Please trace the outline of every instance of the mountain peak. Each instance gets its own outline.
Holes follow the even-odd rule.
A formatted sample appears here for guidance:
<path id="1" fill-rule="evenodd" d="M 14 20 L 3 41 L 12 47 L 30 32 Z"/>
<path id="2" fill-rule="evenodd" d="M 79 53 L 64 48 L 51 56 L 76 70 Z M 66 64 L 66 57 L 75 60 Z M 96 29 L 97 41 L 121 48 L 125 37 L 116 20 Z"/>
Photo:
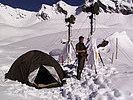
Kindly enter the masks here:
<path id="1" fill-rule="evenodd" d="M 58 0 L 0 0 L 0 4 L 1 2 L 2 4 L 10 6 L 14 8 L 18 8 L 30 11 L 35 11 L 36 12 L 41 8 L 42 4 L 44 4 L 52 6 L 52 5 L 57 3 L 58 2 L 63 2 L 61 3 L 65 2 L 70 5 L 74 6 L 78 6 L 83 4 L 84 2 L 84 0 L 60 0 L 62 1 Z"/>

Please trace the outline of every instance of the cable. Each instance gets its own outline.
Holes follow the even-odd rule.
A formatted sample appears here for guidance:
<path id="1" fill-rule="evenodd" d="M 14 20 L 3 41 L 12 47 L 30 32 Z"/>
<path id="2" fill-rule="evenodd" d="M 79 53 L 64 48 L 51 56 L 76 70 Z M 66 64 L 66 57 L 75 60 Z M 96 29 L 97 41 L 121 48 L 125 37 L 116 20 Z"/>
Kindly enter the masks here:
<path id="1" fill-rule="evenodd" d="M 119 45 L 120 48 L 118 48 L 121 52 L 129 61 L 130 62 L 133 64 L 133 61 L 132 63 L 133 59 L 122 49 L 119 49 L 122 47 Z M 100 29 L 103 31 L 104 33 L 104 30 Z M 105 31 L 105 34 L 107 37 L 106 33 Z M 114 41 L 113 42 L 115 45 Z M 127 21 L 127 23 L 128 23 L 128 22 Z M 108 33 L 108 32 L 107 31 L 107 33 Z M 129 60 L 129 58 L 130 58 L 130 59 Z"/>
<path id="2" fill-rule="evenodd" d="M 81 29 L 85 23 L 87 19 L 87 16 L 86 18 L 81 25 L 74 36 L 72 37 L 75 37 L 78 33 L 79 35 L 79 33 Z"/>
<path id="3" fill-rule="evenodd" d="M 125 56 L 130 63 L 133 64 L 133 59 L 122 49 L 120 49 L 122 47 L 119 45 L 120 48 L 119 49 L 123 55 L 125 55 Z"/>
<path id="4" fill-rule="evenodd" d="M 54 47 L 52 46 L 56 44 L 54 43 L 58 42 L 56 41 L 59 40 L 59 37 L 57 36 L 51 45 L 50 44 L 48 48 L 50 47 Z M 63 29 L 67 26 L 65 26 L 61 29 Z M 63 38 L 64 36 L 65 35 L 67 34 L 63 34 Z"/>
<path id="5" fill-rule="evenodd" d="M 120 48 L 118 48 L 120 51 L 126 58 L 129 62 L 133 64 L 133 61 L 132 63 L 133 59 L 122 49 L 119 49 L 122 47 L 119 45 Z M 103 30 L 101 29 L 103 28 L 99 28 L 104 32 L 106 33 L 103 33 L 107 36 L 106 32 Z M 114 42 L 113 40 L 113 44 L 116 44 Z M 108 32 L 107 31 L 107 33 L 108 33 Z"/>
<path id="6" fill-rule="evenodd" d="M 78 34 L 79 34 L 79 32 L 85 23 L 87 19 L 86 17 L 85 19 L 78 30 L 74 36 L 73 36 L 72 32 L 72 28 L 71 31 L 71 37 L 74 37 Z M 54 41 L 49 47 L 52 47 L 54 44 L 55 46 L 55 44 L 57 41 L 58 39 L 59 41 L 59 37 L 56 37 L 56 39 Z M 64 30 L 65 27 L 67 26 L 63 27 Z M 63 35 L 63 36 L 64 37 L 66 34 Z"/>

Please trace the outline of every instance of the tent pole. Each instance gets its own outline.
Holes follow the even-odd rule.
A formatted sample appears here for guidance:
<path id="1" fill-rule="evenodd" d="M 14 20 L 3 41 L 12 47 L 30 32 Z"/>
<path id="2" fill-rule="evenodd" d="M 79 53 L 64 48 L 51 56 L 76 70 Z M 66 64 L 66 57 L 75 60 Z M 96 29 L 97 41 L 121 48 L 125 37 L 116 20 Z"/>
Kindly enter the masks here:
<path id="1" fill-rule="evenodd" d="M 114 53 L 112 53 L 112 60 L 111 62 L 113 65 L 114 61 Z"/>

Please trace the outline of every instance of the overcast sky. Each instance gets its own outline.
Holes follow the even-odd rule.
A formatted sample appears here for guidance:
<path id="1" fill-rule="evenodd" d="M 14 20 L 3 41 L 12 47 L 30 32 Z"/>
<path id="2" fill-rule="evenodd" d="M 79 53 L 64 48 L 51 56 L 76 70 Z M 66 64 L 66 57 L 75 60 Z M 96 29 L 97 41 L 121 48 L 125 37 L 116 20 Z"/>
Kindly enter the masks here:
<path id="1" fill-rule="evenodd" d="M 15 8 L 19 8 L 32 11 L 38 11 L 40 8 L 42 4 L 46 4 L 51 5 L 59 1 L 60 0 L 0 0 L 0 3 L 7 5 L 8 5 Z M 83 4 L 85 0 L 62 0 L 71 5 L 79 6 L 77 5 L 82 5 Z"/>

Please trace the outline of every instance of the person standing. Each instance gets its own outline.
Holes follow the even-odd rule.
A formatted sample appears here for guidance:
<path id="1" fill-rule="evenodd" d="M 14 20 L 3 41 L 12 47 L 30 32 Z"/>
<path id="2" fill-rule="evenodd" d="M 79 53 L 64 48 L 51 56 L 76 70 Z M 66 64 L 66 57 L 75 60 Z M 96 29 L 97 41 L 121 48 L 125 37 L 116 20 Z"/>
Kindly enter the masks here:
<path id="1" fill-rule="evenodd" d="M 87 49 L 85 45 L 84 44 L 84 38 L 85 37 L 81 36 L 79 38 L 79 43 L 76 44 L 76 53 L 79 53 L 77 54 L 78 62 L 77 75 L 77 79 L 80 80 L 81 78 L 81 74 L 84 67 L 85 61 L 85 60 L 89 60 L 87 58 L 88 54 L 87 53 Z"/>

